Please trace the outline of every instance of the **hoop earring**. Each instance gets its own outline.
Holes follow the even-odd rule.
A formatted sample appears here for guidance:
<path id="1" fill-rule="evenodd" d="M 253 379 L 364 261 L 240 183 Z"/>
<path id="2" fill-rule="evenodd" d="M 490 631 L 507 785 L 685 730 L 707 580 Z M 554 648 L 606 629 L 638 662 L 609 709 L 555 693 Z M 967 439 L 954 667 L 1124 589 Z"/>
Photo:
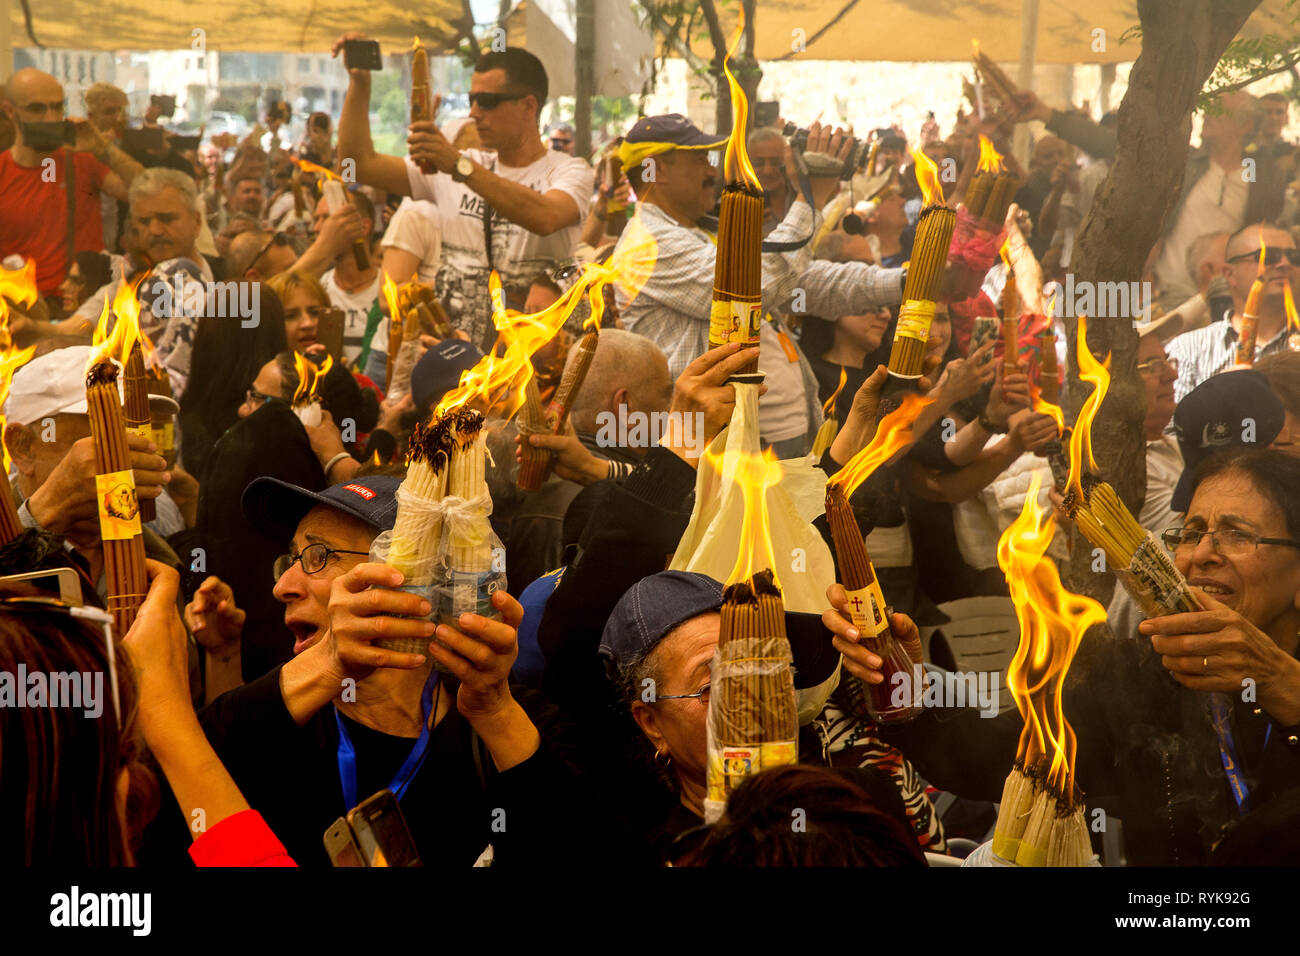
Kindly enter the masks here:
<path id="1" fill-rule="evenodd" d="M 662 771 L 667 772 L 670 768 L 672 760 L 671 755 L 667 750 L 656 750 L 653 758 L 655 766 Z M 662 762 L 659 758 L 663 758 Z"/>

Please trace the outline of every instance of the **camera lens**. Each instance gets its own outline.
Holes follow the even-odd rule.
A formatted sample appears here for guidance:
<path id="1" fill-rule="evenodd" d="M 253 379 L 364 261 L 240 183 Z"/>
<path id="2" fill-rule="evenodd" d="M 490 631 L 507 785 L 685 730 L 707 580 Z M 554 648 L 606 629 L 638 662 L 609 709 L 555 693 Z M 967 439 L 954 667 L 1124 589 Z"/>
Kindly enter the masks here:
<path id="1" fill-rule="evenodd" d="M 844 232 L 850 235 L 858 235 L 862 233 L 864 228 L 864 224 L 860 216 L 855 213 L 848 213 L 841 219 L 841 226 Z"/>

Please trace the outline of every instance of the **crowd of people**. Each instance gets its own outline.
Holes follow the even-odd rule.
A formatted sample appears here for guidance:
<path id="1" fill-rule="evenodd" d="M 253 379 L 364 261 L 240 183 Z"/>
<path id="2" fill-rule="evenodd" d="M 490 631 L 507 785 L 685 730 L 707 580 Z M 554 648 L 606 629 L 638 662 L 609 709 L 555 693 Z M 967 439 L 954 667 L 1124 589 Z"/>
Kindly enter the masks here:
<path id="1" fill-rule="evenodd" d="M 97 82 L 77 110 L 54 77 L 29 67 L 7 77 L 0 125 L 0 257 L 7 274 L 34 262 L 36 301 L 8 301 L 8 334 L 35 353 L 13 376 L 2 414 L 10 487 L 24 533 L 0 551 L 0 574 L 71 572 L 83 601 L 45 601 L 44 580 L 0 579 L 0 672 L 108 673 L 114 702 L 97 721 L 65 708 L 0 705 L 0 859 L 15 865 L 330 865 L 330 825 L 372 795 L 393 794 L 424 866 L 545 866 L 579 858 L 621 865 L 924 865 L 959 858 L 988 837 L 1023 722 L 1009 700 L 995 719 L 972 708 L 933 708 L 900 728 L 874 722 L 864 700 L 883 669 L 852 624 L 843 587 L 831 583 L 820 619 L 789 621 L 797 690 L 829 689 L 800 728 L 799 763 L 749 778 L 714 824 L 704 825 L 711 662 L 719 643 L 722 582 L 666 567 L 691 519 L 702 446 L 727 428 L 737 401 L 730 376 L 758 359 L 760 440 L 780 459 L 808 458 L 832 475 L 868 443 L 876 426 L 922 199 L 913 150 L 968 179 L 985 135 L 1023 179 L 1008 226 L 1022 233 L 1047 282 L 1067 282 L 1077 234 L 1116 155 L 1115 119 L 1052 109 L 1024 89 L 985 119 L 962 115 L 946 139 L 932 120 L 912 143 L 901 129 L 876 130 L 868 160 L 858 165 L 851 131 L 812 123 L 798 153 L 780 125 L 749 130 L 746 145 L 764 195 L 760 344 L 709 346 L 725 129 L 708 134 L 679 114 L 642 117 L 587 159 L 568 124 L 541 130 L 548 71 L 534 54 L 512 47 L 482 54 L 472 70 L 467 119 L 412 122 L 405 157 L 378 153 L 371 138 L 371 74 L 352 68 L 340 115 L 311 114 L 301 143 L 283 147 L 281 104 L 244 141 L 127 138 L 130 128 L 160 129 L 155 108 L 134 128 L 123 90 Z M 1287 98 L 1236 91 L 1207 116 L 1176 203 L 1142 272 L 1153 285 L 1151 307 L 1114 320 L 1137 324 L 1146 462 L 1101 461 L 1102 470 L 1146 470 L 1139 523 L 1165 544 L 1205 610 L 1149 619 L 1121 587 L 1070 672 L 1064 709 L 1078 736 L 1077 779 L 1089 805 L 1122 823 L 1124 858 L 1141 865 L 1296 861 L 1292 814 L 1300 785 L 1300 339 L 1289 292 L 1298 276 L 1300 147 L 1286 141 Z M 966 668 L 954 625 L 980 599 L 1011 601 L 995 548 L 1047 465 L 1058 424 L 1035 406 L 1039 371 L 996 356 L 977 319 L 998 314 L 1008 270 L 996 262 L 976 285 L 937 303 L 922 386 L 933 402 L 913 441 L 851 499 L 902 644 L 930 672 Z M 617 261 L 622 274 L 605 296 L 599 345 L 563 434 L 538 434 L 489 409 L 491 523 L 504 548 L 508 587 L 492 595 L 493 613 L 435 626 L 429 603 L 370 553 L 376 537 L 393 528 L 410 433 L 498 342 L 489 277 L 499 275 L 508 309 L 536 314 L 562 300 L 586 266 Z M 85 378 L 97 324 L 121 288 L 142 277 L 140 324 L 171 393 L 175 453 L 134 432 L 128 439 L 137 497 L 156 503 L 144 530 L 149 586 L 134 626 L 115 637 L 91 610 L 105 604 L 106 569 Z M 445 339 L 423 334 L 413 369 L 391 363 L 388 282 L 431 289 L 453 329 Z M 543 402 L 575 359 L 587 304 L 532 359 Z M 655 441 L 609 442 L 602 422 L 663 414 L 702 423 L 702 437 L 669 428 Z M 555 472 L 534 492 L 516 485 L 523 443 L 552 452 Z M 328 353 L 318 425 L 294 413 L 292 396 Z M 1027 122 L 1037 131 L 1028 168 L 1015 163 L 1010 137 Z M 426 653 L 401 653 L 375 644 L 396 637 L 428 642 Z M 1237 355 L 1247 321 L 1257 329 L 1255 355 Z M 343 172 L 344 203 L 331 203 L 325 184 Z M 1067 557 L 1066 520 L 1050 554 Z M 835 438 L 813 451 L 828 418 Z M 1057 318 L 1061 368 L 1068 339 Z"/>

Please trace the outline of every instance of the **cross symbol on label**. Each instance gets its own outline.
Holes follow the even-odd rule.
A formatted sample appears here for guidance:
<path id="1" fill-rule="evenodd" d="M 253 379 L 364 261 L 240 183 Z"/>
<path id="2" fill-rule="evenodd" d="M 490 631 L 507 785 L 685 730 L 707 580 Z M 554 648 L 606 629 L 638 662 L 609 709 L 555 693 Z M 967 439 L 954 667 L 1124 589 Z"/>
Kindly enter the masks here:
<path id="1" fill-rule="evenodd" d="M 852 600 L 852 604 L 855 611 L 860 611 L 862 603 L 861 599 L 855 596 Z"/>

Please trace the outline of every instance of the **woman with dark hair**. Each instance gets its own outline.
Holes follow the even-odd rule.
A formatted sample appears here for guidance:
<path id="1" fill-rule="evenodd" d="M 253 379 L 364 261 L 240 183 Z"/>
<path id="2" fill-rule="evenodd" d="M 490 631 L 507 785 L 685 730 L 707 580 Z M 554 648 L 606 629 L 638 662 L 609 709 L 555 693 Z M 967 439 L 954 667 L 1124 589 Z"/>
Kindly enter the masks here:
<path id="1" fill-rule="evenodd" d="M 105 253 L 93 251 L 81 251 L 75 255 L 60 289 L 64 314 L 71 315 L 95 292 L 112 281 L 112 266 L 110 257 Z"/>
<path id="2" fill-rule="evenodd" d="M 238 318 L 200 317 L 195 335 L 189 381 L 180 399 L 179 424 L 181 436 L 181 459 L 186 470 L 203 484 L 213 446 L 224 431 L 236 422 L 249 385 L 262 367 L 278 353 L 287 349 L 283 308 L 277 295 L 265 283 L 255 284 L 258 322 L 249 328 Z"/>

